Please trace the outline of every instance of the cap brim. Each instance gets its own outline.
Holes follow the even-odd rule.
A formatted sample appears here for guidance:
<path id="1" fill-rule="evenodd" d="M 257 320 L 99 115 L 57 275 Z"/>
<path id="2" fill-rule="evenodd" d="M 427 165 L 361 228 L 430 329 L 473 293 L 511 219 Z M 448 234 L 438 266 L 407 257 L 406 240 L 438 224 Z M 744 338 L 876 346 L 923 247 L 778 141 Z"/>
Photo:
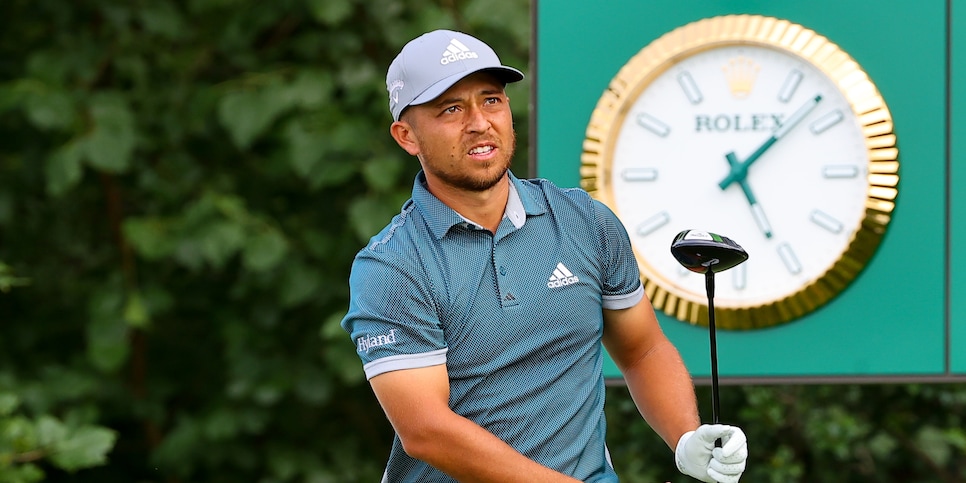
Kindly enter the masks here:
<path id="1" fill-rule="evenodd" d="M 492 73 L 505 84 L 516 82 L 524 79 L 524 74 L 520 71 L 511 67 L 503 66 L 496 67 L 488 67 L 470 71 L 462 71 L 441 80 L 429 87 L 410 102 L 408 106 L 424 104 L 435 99 L 455 84 L 467 76 L 480 72 L 488 72 Z"/>

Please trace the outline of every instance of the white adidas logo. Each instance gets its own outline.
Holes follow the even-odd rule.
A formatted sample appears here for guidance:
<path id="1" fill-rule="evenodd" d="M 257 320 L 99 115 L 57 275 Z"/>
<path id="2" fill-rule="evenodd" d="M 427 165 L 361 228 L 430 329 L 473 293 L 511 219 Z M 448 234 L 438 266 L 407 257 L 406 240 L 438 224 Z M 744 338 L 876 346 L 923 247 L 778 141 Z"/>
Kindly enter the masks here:
<path id="1" fill-rule="evenodd" d="M 478 55 L 456 39 L 452 39 L 446 50 L 442 53 L 441 64 L 444 65 L 461 60 L 478 58 Z"/>
<path id="2" fill-rule="evenodd" d="M 547 284 L 548 288 L 554 288 L 561 287 L 577 283 L 579 282 L 579 278 L 571 273 L 562 263 L 558 263 L 552 274 L 549 278 Z"/>

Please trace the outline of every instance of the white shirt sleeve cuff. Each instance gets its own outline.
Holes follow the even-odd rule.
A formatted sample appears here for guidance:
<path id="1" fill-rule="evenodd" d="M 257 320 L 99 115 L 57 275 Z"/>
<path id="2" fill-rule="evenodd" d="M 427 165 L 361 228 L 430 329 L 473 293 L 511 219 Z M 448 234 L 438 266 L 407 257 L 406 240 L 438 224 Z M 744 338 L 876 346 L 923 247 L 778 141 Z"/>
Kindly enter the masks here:
<path id="1" fill-rule="evenodd" d="M 399 370 L 427 367 L 446 363 L 447 347 L 434 351 L 416 354 L 404 354 L 380 358 L 372 361 L 363 366 L 367 380 L 384 373 Z"/>

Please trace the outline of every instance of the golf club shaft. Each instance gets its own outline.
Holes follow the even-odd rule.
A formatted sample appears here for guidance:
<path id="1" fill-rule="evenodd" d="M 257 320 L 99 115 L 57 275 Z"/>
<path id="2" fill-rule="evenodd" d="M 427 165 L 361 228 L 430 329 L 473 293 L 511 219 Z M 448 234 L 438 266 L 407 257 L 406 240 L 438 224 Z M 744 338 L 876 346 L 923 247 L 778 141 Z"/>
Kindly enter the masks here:
<path id="1" fill-rule="evenodd" d="M 714 297 L 714 272 L 709 269 L 706 273 L 706 288 L 708 300 L 711 367 L 712 389 L 712 414 L 713 424 L 719 424 L 720 405 L 719 400 L 718 378 L 715 319 L 713 299 Z M 720 447 L 721 443 L 720 439 L 715 442 L 716 446 Z"/>

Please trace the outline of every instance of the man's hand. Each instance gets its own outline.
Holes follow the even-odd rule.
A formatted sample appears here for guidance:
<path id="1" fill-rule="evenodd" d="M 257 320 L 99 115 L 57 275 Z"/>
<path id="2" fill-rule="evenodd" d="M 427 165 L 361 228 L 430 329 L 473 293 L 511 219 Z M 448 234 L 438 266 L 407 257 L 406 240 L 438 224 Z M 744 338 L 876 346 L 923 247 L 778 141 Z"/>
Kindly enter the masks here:
<path id="1" fill-rule="evenodd" d="M 678 442 L 675 453 L 675 461 L 680 472 L 707 483 L 737 483 L 745 468 L 748 454 L 745 433 L 738 427 L 723 425 L 702 425 L 695 430 L 685 433 Z M 722 448 L 715 448 L 715 439 L 722 439 Z"/>

